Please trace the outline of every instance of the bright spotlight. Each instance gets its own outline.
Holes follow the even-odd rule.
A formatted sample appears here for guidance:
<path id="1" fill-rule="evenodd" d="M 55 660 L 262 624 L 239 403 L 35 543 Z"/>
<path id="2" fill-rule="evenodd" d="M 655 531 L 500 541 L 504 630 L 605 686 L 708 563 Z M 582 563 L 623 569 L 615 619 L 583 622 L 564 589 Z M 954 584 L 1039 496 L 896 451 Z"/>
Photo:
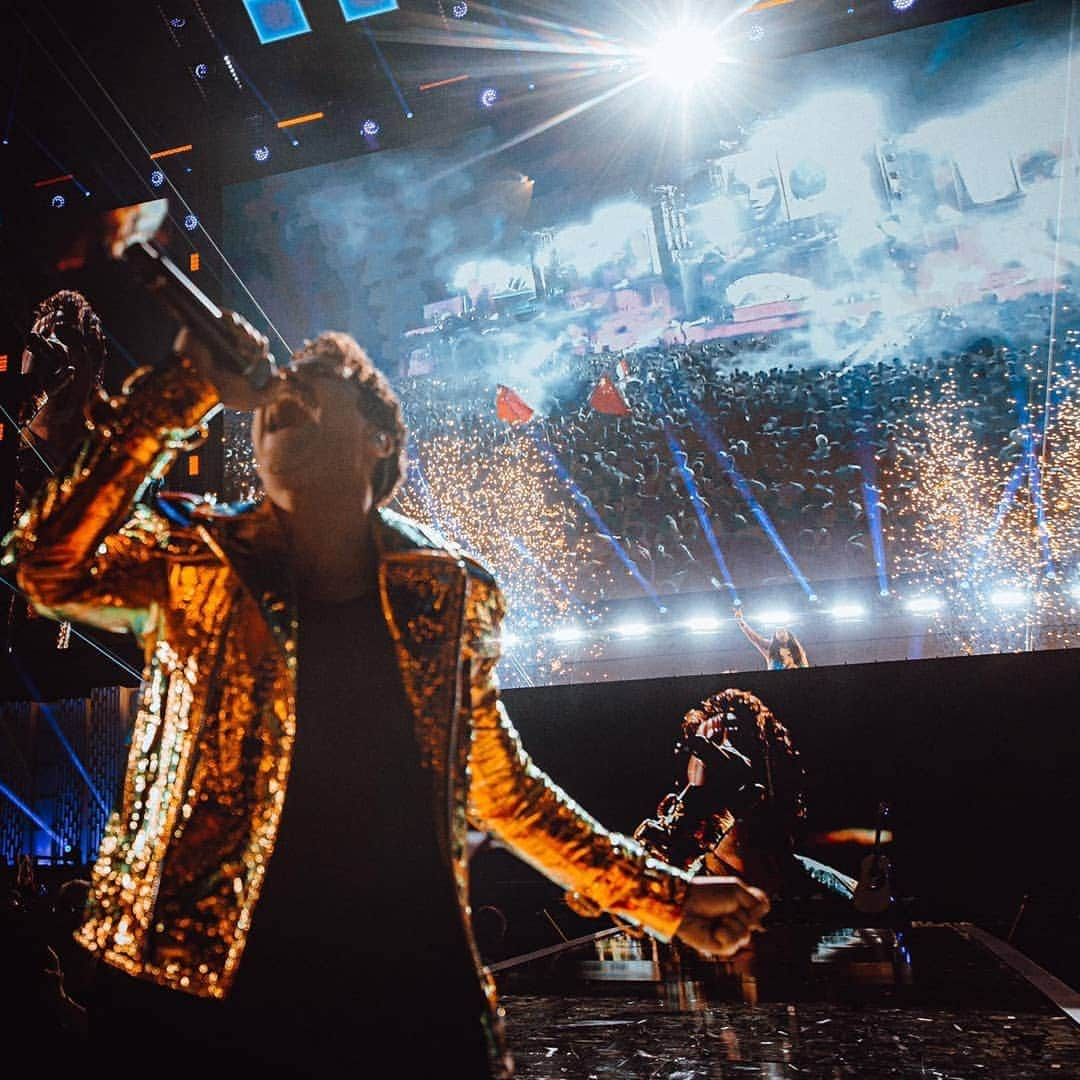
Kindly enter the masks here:
<path id="1" fill-rule="evenodd" d="M 831 610 L 831 614 L 838 619 L 857 619 L 862 617 L 866 614 L 866 610 L 862 605 L 855 603 L 842 603 L 834 606 Z"/>
<path id="2" fill-rule="evenodd" d="M 704 633 L 718 631 L 721 627 L 721 621 L 715 617 L 711 616 L 699 616 L 688 619 L 684 624 L 686 628 L 695 633 Z"/>
<path id="3" fill-rule="evenodd" d="M 208 65 L 204 63 L 199 63 L 193 66 L 193 73 L 197 79 L 204 80 L 207 76 L 209 72 Z"/>
<path id="4" fill-rule="evenodd" d="M 155 187 L 159 187 L 164 183 L 165 175 L 163 171 L 159 169 L 156 169 L 151 172 L 149 179 L 151 184 Z"/>
<path id="5" fill-rule="evenodd" d="M 498 99 L 498 91 L 493 87 L 487 87 L 481 93 L 479 99 L 481 105 L 486 108 L 492 108 Z"/>
<path id="6" fill-rule="evenodd" d="M 759 24 L 755 24 L 750 27 L 747 36 L 750 41 L 758 41 L 763 39 L 765 35 L 765 30 L 763 26 Z"/>
<path id="7" fill-rule="evenodd" d="M 789 611 L 779 609 L 761 611 L 749 622 L 775 626 L 785 626 L 794 621 L 794 616 Z"/>
<path id="8" fill-rule="evenodd" d="M 550 635 L 553 640 L 564 643 L 570 643 L 582 640 L 585 636 L 585 632 L 584 628 L 570 625 L 557 628 Z"/>
<path id="9" fill-rule="evenodd" d="M 905 605 L 910 612 L 918 614 L 932 613 L 938 611 L 942 606 L 942 600 L 938 597 L 926 595 L 922 596 L 914 597 L 908 600 Z"/>
<path id="10" fill-rule="evenodd" d="M 455 3 L 452 8 L 451 11 L 454 18 L 459 19 L 464 18 L 468 12 L 468 4 L 462 0 L 461 2 Z"/>
<path id="11" fill-rule="evenodd" d="M 510 632 L 506 632 L 502 634 L 501 642 L 503 646 L 509 648 L 518 645 L 521 641 L 520 635 Z"/>
<path id="12" fill-rule="evenodd" d="M 194 231 L 198 226 L 199 222 L 197 216 L 189 213 L 185 217 L 183 222 L 184 228 L 188 231 Z"/>
<path id="13" fill-rule="evenodd" d="M 66 200 L 64 196 L 60 194 L 55 194 L 51 200 L 51 206 L 56 209 L 62 209 L 66 204 Z"/>
<path id="14" fill-rule="evenodd" d="M 1028 594 L 1022 590 L 1013 588 L 1004 588 L 993 591 L 990 597 L 991 601 L 996 607 L 1013 610 L 1025 607 L 1028 602 Z"/>
<path id="15" fill-rule="evenodd" d="M 261 163 L 270 159 L 271 155 L 270 148 L 266 145 L 262 145 L 252 150 L 252 156 L 254 160 Z"/>
<path id="16" fill-rule="evenodd" d="M 901 12 L 906 11 L 913 7 L 916 0 L 891 0 L 891 4 L 894 10 Z"/>
<path id="17" fill-rule="evenodd" d="M 645 54 L 650 75 L 675 90 L 684 93 L 708 79 L 721 59 L 714 34 L 704 28 L 682 24 L 661 35 L 654 46 Z"/>
<path id="18" fill-rule="evenodd" d="M 614 629 L 617 634 L 622 637 L 642 637 L 647 635 L 650 631 L 650 627 L 647 623 L 636 621 L 627 621 L 616 625 Z"/>

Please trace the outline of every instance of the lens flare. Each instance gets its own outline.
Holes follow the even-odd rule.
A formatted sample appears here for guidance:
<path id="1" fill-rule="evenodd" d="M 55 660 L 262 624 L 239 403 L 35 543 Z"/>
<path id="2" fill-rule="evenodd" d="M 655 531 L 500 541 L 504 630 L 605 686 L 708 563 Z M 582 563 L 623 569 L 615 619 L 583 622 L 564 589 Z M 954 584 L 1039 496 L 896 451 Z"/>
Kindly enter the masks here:
<path id="1" fill-rule="evenodd" d="M 702 27 L 682 24 L 662 34 L 645 56 L 649 74 L 659 82 L 678 92 L 687 93 L 713 76 L 722 60 L 714 33 Z"/>

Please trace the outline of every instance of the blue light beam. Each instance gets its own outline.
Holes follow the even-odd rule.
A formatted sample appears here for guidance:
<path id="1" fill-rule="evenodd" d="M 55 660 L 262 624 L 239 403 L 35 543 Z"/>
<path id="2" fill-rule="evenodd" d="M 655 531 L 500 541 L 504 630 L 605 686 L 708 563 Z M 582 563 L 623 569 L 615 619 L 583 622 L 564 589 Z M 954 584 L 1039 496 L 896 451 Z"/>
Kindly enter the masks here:
<path id="1" fill-rule="evenodd" d="M 61 745 L 104 814 L 108 816 L 110 808 L 96 787 L 83 763 L 61 728 L 50 705 L 41 699 L 42 695 L 33 681 L 20 662 L 17 654 L 11 654 L 12 660 L 19 672 L 20 677 L 39 703 L 39 709 Z"/>
<path id="2" fill-rule="evenodd" d="M 705 440 L 714 458 L 723 470 L 729 481 L 743 499 L 751 513 L 765 533 L 797 582 L 811 602 L 816 602 L 818 598 L 812 586 L 799 567 L 765 511 L 735 465 L 732 455 L 719 444 L 712 422 L 684 390 L 677 393 L 678 403 L 686 409 L 698 434 Z"/>
<path id="3" fill-rule="evenodd" d="M 6 797 L 55 842 L 60 846 L 66 842 L 56 833 L 7 787 L 0 781 L 0 793 Z"/>
<path id="4" fill-rule="evenodd" d="M 539 450 L 547 459 L 559 478 L 568 489 L 572 499 L 582 512 L 594 525 L 599 533 L 611 546 L 616 555 L 631 575 L 639 584 L 661 613 L 667 610 L 655 588 L 644 576 L 592 505 L 591 501 L 574 481 L 549 446 L 540 443 L 535 434 L 532 434 Z"/>
<path id="5" fill-rule="evenodd" d="M 392 89 L 400 104 L 407 119 L 411 119 L 414 114 L 406 100 L 396 79 L 385 57 L 369 27 L 365 24 L 363 28 L 378 61 L 389 81 Z"/>
<path id="6" fill-rule="evenodd" d="M 689 498 L 712 551 L 714 558 L 726 585 L 730 591 L 732 603 L 737 607 L 742 605 L 737 590 L 716 537 L 709 520 L 692 471 L 686 463 L 680 459 L 680 454 L 685 452 L 665 423 L 665 435 L 675 463 L 687 492 Z"/>

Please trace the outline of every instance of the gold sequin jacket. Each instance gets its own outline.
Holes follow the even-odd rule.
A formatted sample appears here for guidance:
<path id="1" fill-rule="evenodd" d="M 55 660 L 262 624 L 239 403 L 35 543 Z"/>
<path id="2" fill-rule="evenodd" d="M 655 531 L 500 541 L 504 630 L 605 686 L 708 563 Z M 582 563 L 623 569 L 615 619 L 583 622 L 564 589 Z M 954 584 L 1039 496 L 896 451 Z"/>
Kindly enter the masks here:
<path id="1" fill-rule="evenodd" d="M 91 904 L 77 939 L 106 962 L 161 984 L 209 997 L 225 997 L 240 960 L 274 844 L 288 783 L 295 731 L 297 615 L 289 589 L 284 535 L 269 499 L 239 511 L 207 502 L 141 498 L 150 479 L 161 477 L 217 401 L 215 389 L 181 359 L 136 375 L 120 394 L 95 405 L 91 432 L 67 473 L 50 480 L 7 539 L 5 561 L 15 561 L 20 585 L 43 614 L 138 635 L 146 658 L 122 793 L 106 829 L 93 872 Z M 530 760 L 500 699 L 496 674 L 504 600 L 487 569 L 417 523 L 383 509 L 376 516 L 381 606 L 392 636 L 427 775 L 448 871 L 455 879 L 469 941 L 467 826 L 490 832 L 557 884 L 669 941 L 680 919 L 689 876 L 650 857 L 633 840 L 604 829 Z M 494 1016 L 499 1012 L 490 978 L 481 970 Z"/>

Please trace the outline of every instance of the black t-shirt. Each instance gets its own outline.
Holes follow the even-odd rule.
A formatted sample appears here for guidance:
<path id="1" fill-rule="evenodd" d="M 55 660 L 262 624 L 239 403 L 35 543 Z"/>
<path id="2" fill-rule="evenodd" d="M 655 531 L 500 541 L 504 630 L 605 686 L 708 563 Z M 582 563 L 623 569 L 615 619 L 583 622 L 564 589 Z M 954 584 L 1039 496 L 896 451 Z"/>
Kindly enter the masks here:
<path id="1" fill-rule="evenodd" d="M 276 1076 L 368 1075 L 377 1059 L 389 1061 L 389 1074 L 405 1078 L 441 1076 L 478 1080 L 491 1076 L 482 1022 L 485 1003 L 466 936 L 451 870 L 441 855 L 435 826 L 433 781 L 420 764 L 412 717 L 377 594 L 355 600 L 300 608 L 297 733 L 280 830 L 232 992 L 222 1003 L 109 976 L 104 1007 L 136 1015 L 137 1023 L 123 1021 L 176 1076 L 226 1077 L 255 1065 Z"/>
<path id="2" fill-rule="evenodd" d="M 444 861 L 436 834 L 432 778 L 420 765 L 412 711 L 403 689 L 396 654 L 375 592 L 347 602 L 300 606 L 297 732 L 281 827 L 234 990 L 240 1008 L 294 988 L 294 979 L 320 987 L 321 1009 L 352 1025 L 451 1029 L 478 1025 L 483 1003 L 449 866 Z"/>

